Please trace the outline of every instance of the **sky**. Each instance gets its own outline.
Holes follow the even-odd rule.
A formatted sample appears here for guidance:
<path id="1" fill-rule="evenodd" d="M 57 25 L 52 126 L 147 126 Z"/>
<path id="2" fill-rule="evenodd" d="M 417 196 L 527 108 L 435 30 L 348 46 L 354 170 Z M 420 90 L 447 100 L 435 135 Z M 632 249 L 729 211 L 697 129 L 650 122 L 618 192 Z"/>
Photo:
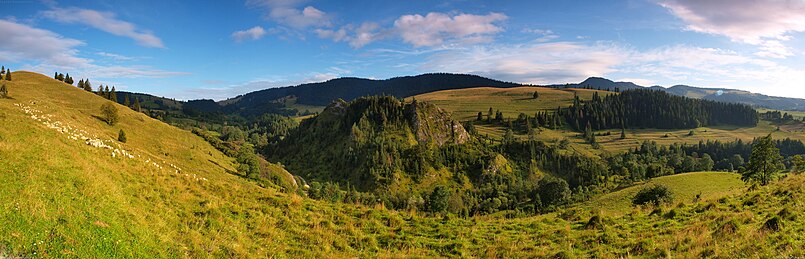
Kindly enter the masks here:
<path id="1" fill-rule="evenodd" d="M 682 84 L 703 87 L 735 88 L 769 95 L 805 98 L 805 0 L 724 0 L 484 1 L 463 0 L 447 1 L 315 1 L 311 0 L 181 1 L 123 1 L 101 0 L 70 1 L 2 0 L 0 4 L 0 64 L 15 70 L 26 70 L 51 75 L 55 72 L 68 73 L 76 80 L 89 77 L 93 85 L 104 84 L 123 91 L 143 92 L 181 100 L 202 99 L 220 100 L 261 89 L 322 81 L 340 77 L 358 77 L 378 79 L 435 72 L 470 73 L 505 81 L 534 84 L 576 83 L 593 76 L 632 82 L 646 86 Z"/>

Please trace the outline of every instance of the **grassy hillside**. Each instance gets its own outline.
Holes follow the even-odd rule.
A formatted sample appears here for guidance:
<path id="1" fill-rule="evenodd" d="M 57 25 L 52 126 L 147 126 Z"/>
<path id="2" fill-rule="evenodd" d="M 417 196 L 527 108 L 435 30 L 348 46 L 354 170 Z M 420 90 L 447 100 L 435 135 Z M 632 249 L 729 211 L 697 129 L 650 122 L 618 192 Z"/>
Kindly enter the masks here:
<path id="1" fill-rule="evenodd" d="M 556 142 L 566 138 L 570 141 L 569 150 L 592 155 L 599 155 L 602 151 L 619 152 L 639 146 L 644 140 L 656 141 L 660 144 L 684 143 L 693 144 L 706 140 L 734 141 L 738 139 L 749 141 L 756 137 L 764 136 L 771 133 L 775 139 L 791 138 L 805 141 L 805 124 L 788 124 L 779 126 L 766 121 L 760 121 L 756 127 L 714 126 L 694 129 L 694 136 L 689 136 L 690 130 L 636 129 L 627 129 L 627 139 L 620 139 L 620 129 L 596 131 L 600 135 L 606 135 L 597 137 L 597 141 L 601 144 L 602 150 L 592 150 L 580 134 L 566 127 L 556 130 L 542 128 L 536 136 L 537 141 Z M 483 87 L 433 92 L 414 96 L 418 100 L 429 101 L 452 113 L 454 118 L 464 121 L 476 119 L 477 112 L 481 111 L 485 115 L 489 107 L 502 112 L 506 118 L 515 119 L 519 113 L 525 113 L 531 116 L 538 111 L 550 110 L 571 105 L 575 91 L 582 100 L 589 100 L 594 92 L 604 95 L 610 92 L 584 89 L 558 89 L 538 87 L 498 88 Z M 479 123 L 474 126 L 479 133 L 500 139 L 506 131 L 506 127 Z M 521 139 L 527 139 L 527 135 L 515 131 L 515 136 Z M 538 91 L 541 96 L 537 99 L 531 98 L 534 91 Z M 794 116 L 802 115 L 794 112 Z"/>
<path id="2" fill-rule="evenodd" d="M 426 101 L 434 104 L 453 113 L 455 119 L 464 121 L 476 119 L 477 112 L 482 112 L 485 116 L 489 108 L 503 112 L 506 118 L 516 118 L 519 113 L 525 113 L 532 117 L 536 111 L 554 110 L 558 107 L 565 107 L 571 104 L 576 93 L 583 100 L 591 99 L 594 92 L 598 92 L 603 96 L 611 92 L 575 88 L 559 89 L 540 87 L 525 87 L 505 88 L 480 87 L 473 88 L 439 91 L 422 94 L 414 96 L 417 100 Z M 535 91 L 540 93 L 538 99 L 532 99 Z"/>
<path id="3" fill-rule="evenodd" d="M 608 215 L 621 215 L 630 212 L 633 207 L 630 201 L 640 189 L 655 184 L 667 186 L 673 192 L 675 200 L 674 204 L 681 202 L 686 203 L 692 203 L 699 194 L 701 201 L 708 201 L 712 200 L 733 194 L 739 194 L 744 188 L 744 184 L 740 179 L 740 175 L 735 173 L 721 172 L 693 172 L 660 177 L 651 179 L 617 191 L 600 196 L 580 206 L 594 210 L 596 209 Z"/>
<path id="4" fill-rule="evenodd" d="M 92 117 L 106 100 L 37 74 L 15 71 L 13 82 L 5 82 L 13 99 L 0 99 L 0 187 L 0 256 L 49 257 L 367 257 L 544 257 L 549 256 L 604 257 L 742 257 L 803 256 L 805 224 L 804 207 L 797 204 L 805 197 L 805 175 L 792 176 L 766 187 L 713 202 L 702 202 L 666 208 L 660 214 L 647 210 L 635 210 L 623 216 L 604 216 L 595 221 L 596 212 L 580 207 L 542 216 L 514 218 L 509 213 L 461 219 L 452 215 L 434 217 L 415 212 L 399 212 L 340 203 L 325 203 L 260 187 L 225 171 L 233 168 L 231 161 L 198 137 L 119 106 L 122 121 L 116 126 L 108 126 Z M 94 147 L 72 134 L 104 140 L 114 139 L 121 128 L 130 136 L 128 143 L 102 142 L 121 151 L 112 155 L 113 149 Z M 766 222 L 774 217 L 779 218 L 778 229 Z M 135 158 L 124 158 L 126 152 Z"/>

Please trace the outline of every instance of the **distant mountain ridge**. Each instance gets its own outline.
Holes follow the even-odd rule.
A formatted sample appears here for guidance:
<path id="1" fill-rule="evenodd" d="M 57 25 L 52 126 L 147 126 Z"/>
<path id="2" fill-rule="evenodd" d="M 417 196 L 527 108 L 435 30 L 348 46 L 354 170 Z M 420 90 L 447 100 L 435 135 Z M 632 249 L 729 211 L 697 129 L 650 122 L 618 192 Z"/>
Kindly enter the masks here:
<path id="1" fill-rule="evenodd" d="M 208 99 L 181 101 L 144 94 L 129 93 L 133 96 L 139 97 L 144 107 L 197 112 L 235 114 L 250 116 L 271 113 L 291 115 L 302 111 L 296 111 L 282 103 L 283 98 L 294 97 L 297 104 L 316 106 L 325 106 L 338 99 L 350 101 L 363 96 L 386 95 L 402 98 L 435 91 L 481 87 L 489 87 L 510 88 L 524 85 L 515 83 L 501 81 L 474 75 L 441 73 L 415 75 L 380 80 L 350 77 L 332 79 L 327 81 L 260 90 L 218 102 Z M 654 86 L 648 87 L 629 82 L 618 82 L 600 77 L 591 77 L 579 83 L 544 85 L 544 87 L 561 88 L 589 88 L 607 90 L 654 89 L 685 97 L 725 102 L 749 104 L 754 107 L 782 110 L 805 111 L 805 99 L 769 96 L 741 90 L 722 88 L 706 88 L 683 85 L 675 85 L 671 87 Z M 119 103 L 123 101 L 125 94 L 118 94 Z"/>
<path id="2" fill-rule="evenodd" d="M 779 110 L 805 111 L 805 99 L 769 96 L 750 92 L 749 91 L 723 88 L 706 88 L 683 85 L 676 85 L 669 87 L 655 86 L 647 87 L 635 84 L 631 82 L 616 82 L 605 78 L 597 77 L 591 77 L 577 84 L 549 85 L 549 87 L 568 88 L 589 88 L 605 90 L 615 90 L 617 89 L 621 91 L 633 89 L 641 89 L 646 88 L 664 91 L 675 95 L 698 99 L 712 100 L 715 101 L 746 104 L 755 107 Z"/>

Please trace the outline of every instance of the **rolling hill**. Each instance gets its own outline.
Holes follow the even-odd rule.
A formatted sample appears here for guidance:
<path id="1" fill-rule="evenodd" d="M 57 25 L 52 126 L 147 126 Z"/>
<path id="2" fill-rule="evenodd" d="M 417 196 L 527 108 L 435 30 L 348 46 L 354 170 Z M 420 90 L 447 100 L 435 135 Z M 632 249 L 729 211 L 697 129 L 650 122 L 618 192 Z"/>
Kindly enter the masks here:
<path id="1" fill-rule="evenodd" d="M 548 87 L 561 88 L 587 88 L 607 90 L 623 90 L 647 88 L 664 91 L 675 95 L 699 99 L 703 99 L 724 102 L 748 104 L 757 108 L 763 108 L 779 110 L 797 111 L 801 111 L 805 110 L 805 99 L 782 97 L 769 96 L 741 90 L 722 88 L 706 88 L 683 85 L 676 85 L 669 87 L 655 86 L 647 87 L 638 85 L 631 82 L 615 82 L 605 78 L 595 77 L 591 77 L 577 84 L 551 85 Z"/>
<path id="2" fill-rule="evenodd" d="M 804 224 L 803 207 L 795 205 L 805 194 L 805 176 L 793 175 L 767 186 L 710 201 L 681 204 L 656 210 L 635 208 L 623 216 L 601 215 L 593 209 L 570 207 L 551 214 L 523 217 L 511 212 L 464 218 L 450 214 L 433 216 L 414 211 L 389 211 L 381 205 L 370 207 L 347 203 L 318 201 L 264 187 L 228 172 L 234 170 L 233 161 L 194 134 L 171 126 L 119 105 L 120 122 L 111 127 L 96 118 L 105 99 L 38 74 L 14 71 L 14 82 L 2 81 L 9 89 L 10 98 L 0 100 L 0 200 L 0 256 L 21 257 L 302 257 L 597 257 L 617 256 L 664 257 L 670 256 L 697 257 L 703 256 L 738 257 L 802 256 Z M 120 129 L 128 134 L 128 142 L 122 143 L 115 140 Z"/>

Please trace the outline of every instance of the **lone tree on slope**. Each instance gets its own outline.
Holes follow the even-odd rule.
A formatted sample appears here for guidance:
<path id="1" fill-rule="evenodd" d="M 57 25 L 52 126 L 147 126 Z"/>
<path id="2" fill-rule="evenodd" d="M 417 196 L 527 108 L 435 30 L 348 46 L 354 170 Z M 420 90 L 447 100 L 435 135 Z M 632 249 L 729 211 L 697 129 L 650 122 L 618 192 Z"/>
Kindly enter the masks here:
<path id="1" fill-rule="evenodd" d="M 757 182 L 762 185 L 766 185 L 776 178 L 777 176 L 785 167 L 782 161 L 783 159 L 770 134 L 765 137 L 761 138 L 752 148 L 751 154 L 748 162 L 741 173 L 742 175 L 742 180 L 749 182 L 750 181 Z"/>
<path id="2" fill-rule="evenodd" d="M 1 87 L 0 85 L 0 98 L 8 98 L 8 92 L 7 88 L 5 84 L 4 83 Z"/>
<path id="3" fill-rule="evenodd" d="M 109 102 L 105 103 L 101 106 L 101 119 L 105 122 L 110 125 L 113 125 L 118 122 L 119 118 L 118 114 L 118 110 L 114 105 L 113 103 Z"/>

